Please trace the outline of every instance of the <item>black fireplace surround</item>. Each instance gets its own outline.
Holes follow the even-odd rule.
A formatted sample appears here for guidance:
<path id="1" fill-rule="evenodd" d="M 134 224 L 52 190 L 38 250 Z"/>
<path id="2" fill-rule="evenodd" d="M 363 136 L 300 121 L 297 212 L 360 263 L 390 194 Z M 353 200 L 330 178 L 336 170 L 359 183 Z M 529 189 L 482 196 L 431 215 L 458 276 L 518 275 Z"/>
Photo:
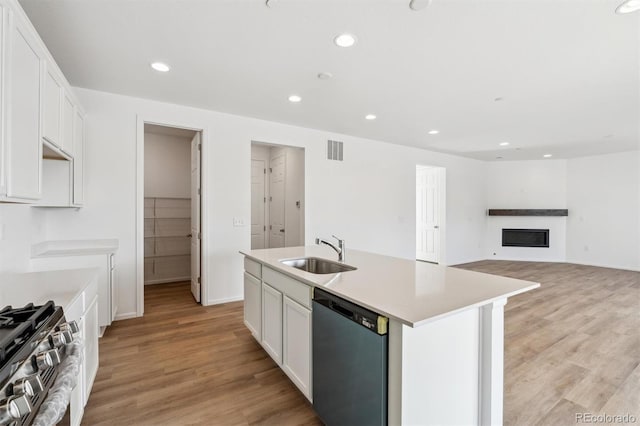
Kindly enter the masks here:
<path id="1" fill-rule="evenodd" d="M 549 229 L 506 229 L 502 228 L 502 246 L 507 247 L 549 247 Z"/>

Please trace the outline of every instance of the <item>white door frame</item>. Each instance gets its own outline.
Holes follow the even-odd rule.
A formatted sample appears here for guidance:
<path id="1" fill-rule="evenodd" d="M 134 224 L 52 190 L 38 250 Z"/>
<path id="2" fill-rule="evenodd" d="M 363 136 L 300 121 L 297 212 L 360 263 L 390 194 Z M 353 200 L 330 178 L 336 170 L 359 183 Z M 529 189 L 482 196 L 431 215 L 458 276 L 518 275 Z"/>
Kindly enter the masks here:
<path id="1" fill-rule="evenodd" d="M 201 231 L 202 235 L 201 246 L 201 259 L 207 259 L 209 251 L 209 239 L 207 233 L 209 229 L 208 199 L 209 165 L 208 157 L 209 141 L 209 129 L 202 123 L 198 123 L 177 121 L 168 114 L 163 114 L 150 116 L 137 114 L 136 156 L 136 214 L 135 218 L 136 240 L 136 316 L 141 317 L 144 313 L 144 124 L 151 124 L 197 131 L 201 133 L 201 222 Z M 201 302 L 204 306 L 208 305 L 208 262 L 201 262 Z"/>

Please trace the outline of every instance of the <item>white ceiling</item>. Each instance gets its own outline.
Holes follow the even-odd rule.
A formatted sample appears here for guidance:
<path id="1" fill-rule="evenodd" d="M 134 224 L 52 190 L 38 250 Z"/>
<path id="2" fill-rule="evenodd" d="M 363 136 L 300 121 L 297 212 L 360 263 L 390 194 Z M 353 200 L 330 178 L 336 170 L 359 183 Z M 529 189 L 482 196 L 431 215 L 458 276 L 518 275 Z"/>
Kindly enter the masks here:
<path id="1" fill-rule="evenodd" d="M 540 159 L 545 152 L 561 158 L 637 149 L 639 144 L 640 90 L 640 13 L 618 16 L 613 11 L 621 0 L 434 0 L 429 7 L 418 12 L 409 10 L 408 0 L 276 0 L 273 7 L 266 7 L 263 0 L 21 0 L 23 6 L 71 84 L 75 86 L 182 104 L 457 154 L 485 160 Z M 356 34 L 358 42 L 353 48 L 337 48 L 331 40 L 342 31 Z M 164 61 L 173 68 L 165 75 L 149 68 L 151 61 Z M 300 104 L 291 104 L 286 98 L 295 92 L 304 98 Z M 331 80 L 318 80 L 317 73 L 325 71 L 335 75 Z M 368 113 L 377 114 L 377 121 L 364 120 Z M 428 136 L 429 129 L 440 129 L 439 135 Z M 510 147 L 497 146 L 502 141 L 510 141 Z"/>

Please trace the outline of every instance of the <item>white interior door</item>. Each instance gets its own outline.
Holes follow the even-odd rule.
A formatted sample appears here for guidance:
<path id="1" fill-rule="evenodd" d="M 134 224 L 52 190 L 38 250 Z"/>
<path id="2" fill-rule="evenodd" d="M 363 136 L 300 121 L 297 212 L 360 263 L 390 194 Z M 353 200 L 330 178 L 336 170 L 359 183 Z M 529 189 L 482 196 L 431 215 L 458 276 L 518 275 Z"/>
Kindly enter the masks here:
<path id="1" fill-rule="evenodd" d="M 266 169 L 264 160 L 256 160 L 252 159 L 251 164 L 251 249 L 259 249 L 266 248 L 265 243 L 265 235 L 266 231 L 265 220 L 265 208 L 266 200 L 265 195 Z"/>
<path id="2" fill-rule="evenodd" d="M 201 302 L 201 233 L 200 200 L 200 189 L 201 185 L 200 172 L 201 145 L 200 138 L 200 133 L 196 133 L 191 142 L 191 239 L 191 291 L 196 302 Z"/>
<path id="3" fill-rule="evenodd" d="M 285 237 L 285 184 L 286 162 L 285 152 L 282 152 L 271 157 L 270 164 L 270 192 L 269 215 L 270 220 L 269 233 L 269 248 L 284 247 Z"/>
<path id="4" fill-rule="evenodd" d="M 439 168 L 419 167 L 416 170 L 416 229 L 417 231 L 416 258 L 420 260 L 437 263 L 439 262 L 440 248 L 440 190 Z"/>

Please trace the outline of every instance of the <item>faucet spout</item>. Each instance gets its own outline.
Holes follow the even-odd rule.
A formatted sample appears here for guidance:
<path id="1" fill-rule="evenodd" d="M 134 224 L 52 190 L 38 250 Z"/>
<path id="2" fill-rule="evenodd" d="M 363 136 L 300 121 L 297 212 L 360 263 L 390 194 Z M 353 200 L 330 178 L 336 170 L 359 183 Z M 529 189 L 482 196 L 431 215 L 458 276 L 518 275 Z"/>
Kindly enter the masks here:
<path id="1" fill-rule="evenodd" d="M 345 256 L 345 241 L 333 235 L 334 239 L 335 237 L 338 242 L 338 246 L 337 247 L 329 241 L 316 237 L 314 242 L 319 245 L 322 244 L 328 245 L 330 247 L 338 254 L 338 260 L 343 263 Z"/>

